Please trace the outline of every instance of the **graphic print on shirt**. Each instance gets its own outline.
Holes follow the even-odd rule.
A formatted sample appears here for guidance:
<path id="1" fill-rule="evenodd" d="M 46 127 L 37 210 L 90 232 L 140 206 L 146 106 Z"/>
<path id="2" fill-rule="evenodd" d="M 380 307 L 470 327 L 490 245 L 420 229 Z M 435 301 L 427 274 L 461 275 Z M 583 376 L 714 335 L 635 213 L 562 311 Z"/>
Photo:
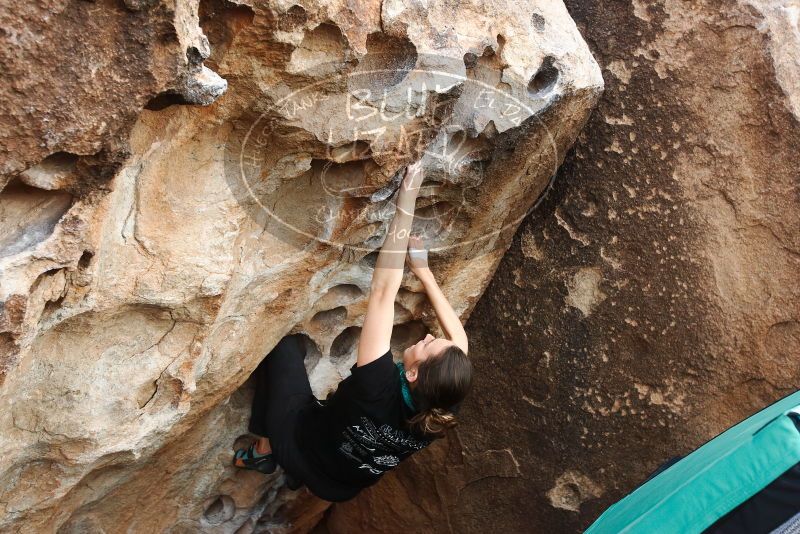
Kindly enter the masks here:
<path id="1" fill-rule="evenodd" d="M 361 424 L 348 426 L 343 433 L 344 440 L 339 447 L 339 451 L 359 464 L 359 468 L 368 470 L 372 474 L 379 475 L 395 467 L 406 456 L 425 447 L 431 441 L 418 440 L 406 433 L 385 424 L 378 427 L 368 418 L 361 416 Z"/>

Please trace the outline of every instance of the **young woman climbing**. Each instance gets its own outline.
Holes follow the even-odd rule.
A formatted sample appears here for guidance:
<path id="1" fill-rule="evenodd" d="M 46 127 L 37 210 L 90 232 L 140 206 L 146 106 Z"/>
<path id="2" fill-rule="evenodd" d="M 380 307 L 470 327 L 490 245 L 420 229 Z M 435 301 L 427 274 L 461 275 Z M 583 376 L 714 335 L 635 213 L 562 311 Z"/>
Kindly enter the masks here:
<path id="1" fill-rule="evenodd" d="M 472 373 L 466 334 L 460 320 L 444 296 L 428 266 L 427 253 L 420 239 L 410 236 L 416 200 L 425 175 L 419 163 L 408 166 L 398 192 L 396 211 L 375 265 L 366 313 L 359 340 L 356 363 L 351 367 L 351 373 L 324 402 L 314 398 L 303 362 L 305 351 L 301 338 L 296 334 L 282 339 L 256 369 L 256 388 L 248 429 L 259 438 L 248 448 L 236 450 L 233 465 L 270 474 L 279 464 L 284 470 L 288 487 L 295 489 L 305 484 L 312 493 L 333 503 L 349 500 L 409 456 L 444 435 L 445 430 L 456 425 L 455 413 L 471 387 Z M 402 360 L 395 363 L 390 348 L 396 294 L 400 288 L 405 262 L 421 281 L 432 304 L 446 338 L 426 337 L 403 351 Z"/>

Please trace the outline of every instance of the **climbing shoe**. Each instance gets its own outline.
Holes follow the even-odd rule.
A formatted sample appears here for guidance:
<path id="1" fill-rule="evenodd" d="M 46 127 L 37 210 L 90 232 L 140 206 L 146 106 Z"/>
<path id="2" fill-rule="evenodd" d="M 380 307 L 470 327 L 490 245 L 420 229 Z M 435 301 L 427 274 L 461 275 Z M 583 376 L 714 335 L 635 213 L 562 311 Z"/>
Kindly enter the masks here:
<path id="1" fill-rule="evenodd" d="M 245 469 L 255 470 L 265 474 L 270 474 L 274 472 L 276 468 L 276 462 L 272 453 L 260 454 L 256 451 L 256 442 L 254 442 L 246 449 L 237 449 L 234 456 L 233 463 L 234 466 Z"/>

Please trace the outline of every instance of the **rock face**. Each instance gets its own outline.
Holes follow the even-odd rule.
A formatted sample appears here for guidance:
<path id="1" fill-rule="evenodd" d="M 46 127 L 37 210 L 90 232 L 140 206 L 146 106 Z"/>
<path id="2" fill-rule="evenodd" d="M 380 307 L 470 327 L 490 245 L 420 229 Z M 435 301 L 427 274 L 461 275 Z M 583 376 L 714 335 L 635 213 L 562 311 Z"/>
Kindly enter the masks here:
<path id="1" fill-rule="evenodd" d="M 567 0 L 567 6 L 601 64 L 606 85 L 602 99 L 559 172 L 554 188 L 540 208 L 525 220 L 468 323 L 478 391 L 462 408 L 462 425 L 446 442 L 424 452 L 356 501 L 333 507 L 327 522 L 330 532 L 579 532 L 668 458 L 683 454 L 767 404 L 800 387 L 800 177 L 800 114 L 798 110 L 798 7 L 796 2 L 590 2 Z"/>
<path id="2" fill-rule="evenodd" d="M 302 331 L 308 340 L 307 363 L 315 393 L 322 398 L 347 372 L 353 361 L 376 254 L 394 210 L 392 203 L 403 167 L 421 155 L 429 178 L 417 205 L 417 230 L 428 232 L 434 272 L 459 315 L 468 317 L 510 244 L 517 226 L 546 187 L 602 91 L 601 72 L 562 3 L 538 1 L 524 8 L 514 2 L 460 3 L 458 14 L 446 5 L 392 2 L 257 3 L 179 0 L 70 2 L 50 0 L 2 9 L 2 97 L 0 103 L 0 529 L 27 532 L 247 532 L 259 529 L 306 531 L 318 521 L 328 504 L 284 487 L 280 473 L 270 477 L 236 470 L 230 465 L 234 442 L 245 432 L 250 400 L 249 374 L 283 335 Z M 418 281 L 408 275 L 397 300 L 393 348 L 398 351 L 437 327 Z M 491 451 L 486 453 L 516 473 L 511 453 Z"/>

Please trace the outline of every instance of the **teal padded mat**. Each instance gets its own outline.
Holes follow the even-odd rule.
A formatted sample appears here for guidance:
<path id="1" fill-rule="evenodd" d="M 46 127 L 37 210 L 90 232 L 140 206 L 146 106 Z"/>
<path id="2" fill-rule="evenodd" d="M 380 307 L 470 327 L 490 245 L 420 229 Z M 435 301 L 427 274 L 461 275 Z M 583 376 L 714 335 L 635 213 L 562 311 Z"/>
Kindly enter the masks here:
<path id="1" fill-rule="evenodd" d="M 800 433 L 789 414 L 793 411 L 800 411 L 800 390 L 778 401 L 725 431 L 640 486 L 609 508 L 586 530 L 586 534 L 652 533 L 667 534 L 682 534 L 699 533 L 753 495 L 800 461 Z"/>

